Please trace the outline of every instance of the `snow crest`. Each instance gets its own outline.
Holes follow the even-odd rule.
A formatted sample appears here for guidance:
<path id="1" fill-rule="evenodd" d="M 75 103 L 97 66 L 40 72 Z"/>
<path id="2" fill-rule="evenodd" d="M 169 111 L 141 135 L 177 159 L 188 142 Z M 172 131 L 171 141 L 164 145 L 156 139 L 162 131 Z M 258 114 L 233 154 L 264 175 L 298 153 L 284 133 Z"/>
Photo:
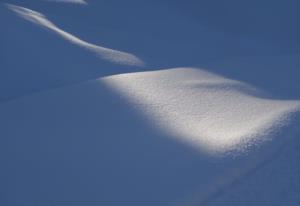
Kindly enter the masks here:
<path id="1" fill-rule="evenodd" d="M 63 30 L 58 27 L 53 23 L 47 19 L 44 15 L 40 13 L 23 7 L 12 5 L 8 5 L 8 9 L 9 8 L 16 13 L 25 19 L 31 22 L 50 30 L 54 32 L 66 40 L 72 43 L 88 50 L 95 53 L 104 59 L 115 63 L 127 65 L 138 66 L 143 66 L 144 62 L 140 59 L 134 55 L 129 53 L 111 49 L 96 45 L 85 41 Z"/>
<path id="2" fill-rule="evenodd" d="M 193 146 L 197 145 L 202 149 L 212 153 L 221 153 L 236 150 L 244 150 L 253 145 L 265 140 L 279 128 L 285 125 L 292 113 L 300 109 L 300 101 L 286 100 L 280 100 L 264 98 L 261 92 L 246 84 L 233 80 L 228 79 L 202 70 L 189 68 L 177 68 L 177 69 L 116 75 L 104 78 L 103 81 L 125 96 L 149 118 L 152 122 L 165 130 L 178 136 L 185 142 L 189 143 Z"/>

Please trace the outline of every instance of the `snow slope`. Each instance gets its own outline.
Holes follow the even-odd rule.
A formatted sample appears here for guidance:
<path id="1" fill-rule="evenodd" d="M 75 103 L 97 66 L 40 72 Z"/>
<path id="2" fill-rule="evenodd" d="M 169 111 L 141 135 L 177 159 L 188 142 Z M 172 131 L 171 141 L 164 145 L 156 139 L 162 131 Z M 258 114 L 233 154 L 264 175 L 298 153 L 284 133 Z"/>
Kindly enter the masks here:
<path id="1" fill-rule="evenodd" d="M 76 83 L 119 71 L 126 72 L 131 71 L 135 71 L 144 63 L 132 54 L 96 45 L 85 41 L 68 32 L 61 29 L 50 21 L 42 14 L 26 8 L 10 5 L 6 5 L 0 4 L 1 25 L 6 28 L 0 35 L 0 41 L 1 45 L 0 58 L 1 73 L 0 78 L 1 82 L 0 99 L 5 100 L 13 98 L 34 92 Z M 114 69 L 116 65 L 118 69 Z"/>
<path id="2" fill-rule="evenodd" d="M 148 72 L 132 74 L 123 74 L 105 78 L 105 82 L 114 89 L 130 99 L 134 105 L 138 105 L 141 111 L 147 113 L 150 118 L 159 125 L 183 137 L 193 145 L 199 145 L 206 149 L 218 152 L 222 152 L 241 147 L 241 142 L 247 146 L 249 142 L 262 141 L 262 136 L 273 132 L 274 128 L 279 129 L 284 123 L 292 112 L 299 110 L 300 101 L 284 101 L 265 98 L 249 86 L 240 82 L 226 79 L 198 69 L 180 68 L 172 70 L 164 70 L 156 72 Z"/>
<path id="3" fill-rule="evenodd" d="M 8 5 L 8 8 L 15 12 L 25 19 L 34 23 L 41 26 L 53 31 L 68 41 L 74 44 L 82 47 L 93 52 L 94 52 L 104 59 L 110 61 L 121 64 L 126 64 L 133 66 L 141 66 L 144 64 L 142 60 L 131 54 L 124 52 L 114 50 L 95 45 L 84 41 L 73 35 L 67 32 L 66 32 L 59 28 L 51 22 L 43 15 L 40 13 L 36 12 L 32 10 L 17 6 L 12 5 Z"/>
<path id="4" fill-rule="evenodd" d="M 0 4 L 0 24 L 5 28 L 0 34 L 1 49 L 0 54 L 0 81 L 0 99 L 4 100 L 14 98 L 36 92 L 72 84 L 109 75 L 116 74 L 182 66 L 199 65 L 221 59 L 246 55 L 262 54 L 275 51 L 256 40 L 242 37 L 237 37 L 228 33 L 213 31 L 188 19 L 183 15 L 158 3 L 136 1 L 138 0 L 122 1 L 89 1 L 87 5 L 83 6 L 76 4 L 64 4 L 52 2 L 31 0 L 24 1 L 18 0 L 4 0 L 8 4 Z M 144 62 L 145 66 L 141 66 Z"/>
<path id="5" fill-rule="evenodd" d="M 190 0 L 186 1 L 91 0 L 87 1 L 75 0 L 3 0 L 0 4 L 0 178 L 0 205 L 75 205 L 163 205 L 247 205 L 281 205 L 296 206 L 300 204 L 299 129 L 300 87 L 298 29 L 294 26 L 298 16 L 296 0 L 288 0 L 284 3 L 255 0 L 246 7 L 235 0 L 223 2 Z"/>
<path id="6" fill-rule="evenodd" d="M 0 172 L 5 186 L 2 198 L 5 203 L 29 205 L 47 203 L 57 205 L 80 205 L 85 204 L 116 205 L 120 204 L 137 205 L 200 205 L 208 203 L 221 192 L 238 180 L 243 179 L 275 158 L 277 153 L 299 135 L 299 122 L 294 118 L 299 110 L 299 101 L 277 100 L 269 99 L 245 84 L 197 69 L 182 68 L 167 70 L 117 75 L 102 78 L 77 85 L 39 93 L 3 103 L 0 108 L 1 136 L 1 155 L 4 169 Z M 274 199 L 289 198 L 290 192 Z M 261 187 L 260 182 L 253 186 Z M 299 184 L 295 183 L 297 192 Z M 9 156 L 9 161 L 4 161 Z"/>

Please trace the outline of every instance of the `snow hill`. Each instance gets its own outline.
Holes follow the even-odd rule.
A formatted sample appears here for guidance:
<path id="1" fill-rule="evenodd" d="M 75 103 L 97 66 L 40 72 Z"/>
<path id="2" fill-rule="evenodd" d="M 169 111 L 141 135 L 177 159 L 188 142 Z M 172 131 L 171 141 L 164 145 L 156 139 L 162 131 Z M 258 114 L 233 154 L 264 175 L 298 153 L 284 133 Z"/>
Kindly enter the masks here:
<path id="1" fill-rule="evenodd" d="M 258 32 L 264 22 L 273 22 L 270 18 L 274 14 L 266 9 L 265 14 L 258 9 L 254 10 L 262 22 L 256 24 L 249 13 L 243 13 L 243 7 L 233 0 L 217 5 L 205 1 L 198 3 L 192 0 L 185 3 L 178 1 L 142 1 L 54 0 L 34 1 L 5 0 L 0 5 L 0 22 L 2 30 L 0 36 L 0 205 L 76 205 L 130 205 L 157 206 L 174 205 L 179 206 L 202 205 L 281 205 L 296 206 L 300 204 L 300 168 L 299 164 L 300 132 L 300 52 L 294 36 L 298 31 L 292 27 L 295 2 L 288 0 L 284 6 L 272 4 L 274 12 L 282 9 L 283 18 L 278 24 L 288 33 L 282 34 L 272 25 Z M 229 22 L 234 16 L 246 21 L 255 31 L 247 31 L 238 19 Z M 255 0 L 249 8 L 258 8 L 257 4 L 264 5 L 266 0 L 259 2 Z M 197 14 L 192 7 L 199 8 L 205 13 Z M 221 21 L 211 15 L 220 13 Z M 274 36 L 267 40 L 267 36 L 273 32 Z M 204 8 L 208 9 L 212 14 L 206 13 Z M 237 4 L 236 10 L 230 10 Z"/>
<path id="2" fill-rule="evenodd" d="M 259 92 L 245 84 L 218 76 L 198 69 L 180 68 L 167 70 L 117 75 L 106 77 L 80 84 L 27 96 L 1 104 L 1 137 L 1 151 L 10 161 L 4 163 L 2 173 L 6 181 L 5 201 L 14 204 L 40 204 L 44 201 L 59 205 L 86 204 L 109 204 L 116 205 L 120 202 L 133 205 L 204 204 L 213 201 L 221 192 L 225 196 L 236 181 L 246 181 L 256 175 L 256 170 L 269 172 L 273 170 L 271 164 L 278 164 L 277 153 L 288 150 L 279 156 L 284 159 L 280 164 L 286 164 L 286 161 L 296 161 L 295 156 L 281 157 L 291 152 L 287 146 L 299 142 L 296 137 L 299 133 L 299 122 L 295 118 L 300 108 L 300 101 L 269 99 Z M 293 195 L 299 190 L 295 187 L 292 192 L 269 200 L 269 196 L 264 197 L 259 203 L 270 201 L 294 198 L 298 201 Z M 294 177 L 285 184 L 299 185 L 294 180 L 298 180 L 298 166 L 289 171 L 289 178 Z M 251 185 L 253 192 L 261 189 L 266 183 L 256 182 Z M 239 191 L 241 204 L 253 194 Z"/>

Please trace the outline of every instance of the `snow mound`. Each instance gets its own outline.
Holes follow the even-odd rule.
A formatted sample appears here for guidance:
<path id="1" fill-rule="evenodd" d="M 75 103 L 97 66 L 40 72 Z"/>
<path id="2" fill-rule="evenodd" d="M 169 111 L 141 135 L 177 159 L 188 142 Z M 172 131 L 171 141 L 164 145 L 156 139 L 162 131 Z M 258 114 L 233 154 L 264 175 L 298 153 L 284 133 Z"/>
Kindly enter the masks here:
<path id="1" fill-rule="evenodd" d="M 178 68 L 159 71 L 132 73 L 110 76 L 78 84 L 36 93 L 0 103 L 0 159 L 2 166 L 0 178 L 5 192 L 4 199 L 0 201 L 14 205 L 31 205 L 49 202 L 61 205 L 143 205 L 147 206 L 158 205 L 206 205 L 221 199 L 231 202 L 230 192 L 235 191 L 247 200 L 253 193 L 245 193 L 243 184 L 249 185 L 257 191 L 261 191 L 260 187 L 267 188 L 267 183 L 255 182 L 255 174 L 260 171 L 264 172 L 258 177 L 263 179 L 266 174 L 270 179 L 278 177 L 281 170 L 270 178 L 267 172 L 289 163 L 277 161 L 278 154 L 282 153 L 293 162 L 297 162 L 295 155 L 289 155 L 284 151 L 297 141 L 293 130 L 299 130 L 296 118 L 289 122 L 289 118 L 299 109 L 299 101 L 269 99 L 262 93 L 241 82 L 225 78 L 199 69 Z M 234 152 L 228 155 L 220 155 L 232 150 L 244 150 L 247 145 L 260 145 L 241 153 Z M 291 193 L 284 194 L 271 199 L 283 201 L 290 198 L 298 189 Z M 298 165 L 291 165 L 291 177 L 298 177 Z M 286 179 L 285 185 L 300 185 L 292 179 Z M 240 205 L 249 205 L 242 200 Z M 298 201 L 297 195 L 293 200 Z M 287 125 L 284 130 L 280 128 Z"/>
<path id="2" fill-rule="evenodd" d="M 225 78 L 202 70 L 189 68 L 177 68 L 177 69 L 116 75 L 104 78 L 103 81 L 112 88 L 123 95 L 153 122 L 161 128 L 193 146 L 196 146 L 211 153 L 222 153 L 237 150 L 243 151 L 253 145 L 266 140 L 280 128 L 286 124 L 292 114 L 300 109 L 300 101 L 271 99 L 261 92 L 243 83 Z"/>
<path id="3" fill-rule="evenodd" d="M 256 0 L 253 5 L 237 4 L 236 0 L 218 4 L 207 1 L 194 1 L 187 4 L 168 0 L 150 1 L 131 0 L 127 1 L 111 0 L 106 2 L 95 0 L 4 0 L 0 7 L 0 23 L 4 28 L 0 35 L 0 205 L 70 205 L 74 206 L 91 205 L 130 205 L 134 206 L 197 205 L 283 205 L 300 206 L 299 127 L 300 119 L 299 48 L 296 21 L 298 14 L 294 0 L 278 4 Z M 191 68 L 175 68 L 181 65 L 190 65 L 207 69 Z M 140 72 L 149 69 L 142 67 L 146 64 L 157 71 Z M 159 68 L 174 68 L 163 70 Z"/>
<path id="4" fill-rule="evenodd" d="M 40 26 L 50 30 L 54 32 L 66 40 L 74 44 L 93 52 L 98 55 L 102 58 L 109 61 L 120 64 L 136 66 L 143 66 L 144 62 L 134 55 L 132 54 L 107 48 L 89 43 L 63 30 L 58 27 L 53 23 L 47 19 L 44 15 L 40 13 L 23 7 L 12 5 L 7 6 L 13 11 L 25 19 Z"/>

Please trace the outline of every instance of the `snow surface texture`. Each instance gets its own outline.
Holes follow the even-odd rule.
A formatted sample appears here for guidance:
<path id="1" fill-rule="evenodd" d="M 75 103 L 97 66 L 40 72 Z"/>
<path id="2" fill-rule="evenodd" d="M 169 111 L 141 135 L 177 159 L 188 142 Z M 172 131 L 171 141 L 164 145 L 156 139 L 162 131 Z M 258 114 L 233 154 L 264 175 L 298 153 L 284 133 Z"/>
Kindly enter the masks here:
<path id="1" fill-rule="evenodd" d="M 123 74 L 105 78 L 105 82 L 127 97 L 134 105 L 138 105 L 141 111 L 146 113 L 152 121 L 172 132 L 179 135 L 192 145 L 197 145 L 204 149 L 214 152 L 222 152 L 234 149 L 241 150 L 258 141 L 262 141 L 264 135 L 268 136 L 274 130 L 285 124 L 286 119 L 295 111 L 299 110 L 300 106 L 300 101 L 284 101 L 268 99 L 259 96 L 259 92 L 257 92 L 249 86 L 240 82 L 226 79 L 198 69 L 194 69 L 180 68 L 182 69 L 167 70 L 155 72 L 148 72 L 132 74 Z"/>
<path id="2" fill-rule="evenodd" d="M 103 47 L 92 44 L 82 40 L 75 36 L 59 28 L 45 17 L 45 16 L 38 12 L 25 8 L 13 5 L 8 5 L 9 8 L 18 14 L 22 17 L 36 24 L 46 28 L 49 29 L 62 37 L 72 43 L 94 52 L 102 58 L 109 61 L 121 64 L 123 64 L 135 66 L 141 66 L 145 63 L 142 63 L 144 62 L 134 55 L 124 52 L 118 51 Z"/>
<path id="3" fill-rule="evenodd" d="M 294 135 L 299 134 L 298 120 L 291 118 L 299 108 L 299 102 L 264 99 L 262 95 L 256 96 L 259 92 L 240 82 L 224 78 L 202 70 L 187 68 L 176 68 L 167 70 L 117 75 L 106 77 L 76 85 L 38 93 L 2 103 L 0 109 L 1 137 L 1 156 L 3 160 L 2 181 L 5 186 L 2 199 L 7 203 L 29 205 L 47 202 L 58 205 L 107 204 L 116 205 L 120 204 L 141 205 L 204 205 L 213 203 L 224 196 L 229 205 L 233 200 L 228 200 L 226 194 L 230 193 L 233 184 L 242 187 L 241 183 L 251 184 L 255 191 L 262 187 L 266 188 L 267 183 L 253 182 L 256 173 L 260 171 L 267 174 L 268 178 L 276 178 L 278 172 L 271 176 L 267 173 L 278 167 L 277 156 L 297 140 Z M 295 205 L 299 199 L 296 195 L 299 190 L 298 171 L 294 164 L 290 171 L 289 179 L 283 179 L 284 188 L 296 179 L 294 191 L 273 198 L 272 202 L 293 198 L 290 205 Z M 237 189 L 241 199 L 234 201 L 245 205 L 249 194 Z M 269 201 L 270 196 L 259 198 L 259 205 Z M 254 143 L 259 143 L 245 153 L 245 146 Z M 295 157 L 288 155 L 284 159 L 296 161 Z M 10 162 L 4 161 L 10 154 Z M 161 129 L 156 128 L 162 125 Z"/>
<path id="4" fill-rule="evenodd" d="M 297 1 L 289 0 L 282 3 L 265 0 L 254 0 L 244 5 L 235 0 L 223 2 L 191 0 L 187 2 L 163 0 L 143 1 L 135 0 L 121 1 L 117 0 L 61 1 L 69 4 L 31 0 L 2 0 L 9 5 L 0 4 L 0 24 L 3 29 L 0 34 L 0 205 L 59 205 L 125 205 L 142 206 L 243 205 L 277 205 L 300 206 L 299 127 L 300 73 L 299 38 Z M 118 51 L 99 46 L 100 43 Z M 142 67 L 147 62 L 148 68 Z"/>

